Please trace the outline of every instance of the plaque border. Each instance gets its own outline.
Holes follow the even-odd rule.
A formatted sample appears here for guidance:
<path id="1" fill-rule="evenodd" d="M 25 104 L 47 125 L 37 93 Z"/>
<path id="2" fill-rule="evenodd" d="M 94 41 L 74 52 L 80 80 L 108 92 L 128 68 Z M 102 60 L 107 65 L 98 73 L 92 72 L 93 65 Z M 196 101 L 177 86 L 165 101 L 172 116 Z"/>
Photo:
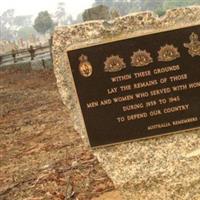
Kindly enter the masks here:
<path id="1" fill-rule="evenodd" d="M 187 133 L 191 131 L 199 130 L 200 126 L 194 128 L 190 128 L 182 130 L 166 133 L 161 134 L 153 136 L 139 138 L 137 139 L 132 139 L 124 141 L 111 143 L 109 144 L 95 146 L 91 146 L 90 140 L 88 134 L 84 117 L 83 118 L 83 113 L 78 95 L 77 90 L 75 83 L 74 78 L 72 71 L 71 63 L 70 63 L 68 54 L 70 51 L 79 50 L 86 48 L 94 47 L 97 46 L 105 44 L 110 44 L 114 42 L 117 42 L 134 38 L 162 33 L 193 27 L 198 26 L 200 26 L 200 22 L 197 22 L 190 25 L 183 26 L 179 25 L 172 28 L 163 28 L 146 30 L 144 34 L 140 33 L 135 34 L 137 33 L 127 34 L 129 35 L 123 33 L 118 36 L 114 36 L 113 38 L 110 37 L 101 39 L 102 42 L 93 43 L 86 46 L 85 42 L 78 43 L 80 44 L 78 45 L 70 45 L 66 52 L 68 61 L 69 62 L 71 75 L 73 79 L 72 83 L 75 90 L 76 95 L 75 93 L 77 100 L 78 98 L 78 108 L 79 106 L 81 116 L 84 123 L 84 127 L 85 131 L 87 134 L 86 140 L 89 145 L 93 150 L 102 148 L 103 147 L 110 147 L 115 145 L 131 143 L 131 142 L 140 141 L 151 139 L 159 138 L 172 135 L 184 133 Z"/>

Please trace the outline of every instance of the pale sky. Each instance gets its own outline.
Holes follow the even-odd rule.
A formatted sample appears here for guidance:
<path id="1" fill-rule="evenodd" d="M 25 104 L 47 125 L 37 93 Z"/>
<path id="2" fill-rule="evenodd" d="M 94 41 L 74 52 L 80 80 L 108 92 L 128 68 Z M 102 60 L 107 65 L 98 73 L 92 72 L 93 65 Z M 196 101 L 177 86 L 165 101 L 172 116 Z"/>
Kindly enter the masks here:
<path id="1" fill-rule="evenodd" d="M 51 13 L 54 13 L 57 7 L 57 4 L 60 2 L 65 2 L 66 6 L 66 10 L 67 14 L 72 14 L 74 17 L 85 9 L 91 7 L 91 6 L 94 1 L 95 0 L 2 0 L 0 4 L 0 16 L 5 10 L 10 9 L 15 9 L 15 15 L 32 15 L 36 16 L 40 11 L 48 10 L 50 14 Z"/>

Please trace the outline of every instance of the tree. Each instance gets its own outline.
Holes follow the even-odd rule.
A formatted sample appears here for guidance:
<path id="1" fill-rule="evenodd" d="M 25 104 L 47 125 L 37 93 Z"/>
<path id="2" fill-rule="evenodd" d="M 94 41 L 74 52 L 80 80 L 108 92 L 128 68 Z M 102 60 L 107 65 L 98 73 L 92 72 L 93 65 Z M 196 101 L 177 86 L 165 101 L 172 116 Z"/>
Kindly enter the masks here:
<path id="1" fill-rule="evenodd" d="M 18 35 L 18 39 L 23 38 L 24 40 L 28 40 L 32 37 L 31 36 L 36 34 L 35 29 L 34 28 L 29 26 L 30 27 L 23 27 L 19 29 L 17 35 Z"/>
<path id="2" fill-rule="evenodd" d="M 98 20 L 109 20 L 110 18 L 110 14 L 109 7 L 108 7 L 104 5 L 101 5 L 85 10 L 83 14 L 82 15 L 83 21 Z"/>
<path id="3" fill-rule="evenodd" d="M 15 13 L 14 9 L 9 9 L 4 12 L 3 13 L 1 16 L 1 25 L 3 25 L 12 26 L 14 22 L 14 13 Z"/>
<path id="4" fill-rule="evenodd" d="M 28 27 L 32 26 L 32 22 L 31 20 L 32 16 L 31 15 L 19 16 L 15 16 L 15 12 L 13 9 L 9 9 L 2 13 L 2 14 L 0 17 L 0 26 L 1 24 L 0 31 L 0 39 L 3 40 L 14 40 L 18 39 L 18 34 L 19 30 L 23 28 L 24 27 Z"/>
<path id="5" fill-rule="evenodd" d="M 73 24 L 74 20 L 72 16 L 73 15 L 70 15 L 66 16 L 66 17 L 62 24 L 65 25 Z"/>
<path id="6" fill-rule="evenodd" d="M 0 17 L 0 39 L 3 40 L 14 40 L 16 36 L 16 32 L 13 28 L 14 22 L 14 11 L 13 9 L 9 9 L 2 13 L 2 15 Z"/>
<path id="7" fill-rule="evenodd" d="M 57 10 L 55 14 L 56 20 L 59 26 L 60 25 L 64 24 L 64 22 L 66 19 L 66 18 L 65 3 L 63 2 L 59 2 L 58 5 Z"/>
<path id="8" fill-rule="evenodd" d="M 122 15 L 125 15 L 131 12 L 134 12 L 140 10 L 140 6 L 141 0 L 95 0 L 94 6 L 103 5 L 107 6 L 112 10 L 114 10 L 118 12 Z"/>
<path id="9" fill-rule="evenodd" d="M 194 5 L 198 5 L 200 4 L 200 0 L 180 0 L 182 1 L 178 0 L 180 1 L 176 0 L 178 1 L 170 0 L 166 0 L 164 3 L 164 9 L 169 9 L 186 6 Z"/>
<path id="10" fill-rule="evenodd" d="M 49 11 L 43 11 L 39 13 L 34 22 L 34 26 L 35 30 L 39 33 L 44 34 L 48 31 L 52 30 L 54 26 L 53 20 L 52 19 L 49 13 L 47 12 Z"/>
<path id="11" fill-rule="evenodd" d="M 26 15 L 22 16 L 16 16 L 14 19 L 14 25 L 21 28 L 22 27 L 26 27 L 31 25 L 32 24 L 31 20 L 32 16 L 30 15 Z"/>
<path id="12" fill-rule="evenodd" d="M 114 0 L 95 0 L 94 6 L 104 5 L 109 7 L 113 7 L 113 6 L 116 1 Z"/>
<path id="13" fill-rule="evenodd" d="M 140 1 L 138 0 L 126 0 L 122 1 L 118 0 L 115 0 L 115 2 L 113 8 L 118 11 L 119 11 L 121 15 L 125 15 L 128 14 L 132 12 L 136 12 L 136 11 L 140 10 Z"/>
<path id="14" fill-rule="evenodd" d="M 159 9 L 159 10 L 163 8 L 163 2 L 164 4 L 165 0 L 140 0 L 141 10 L 152 10 L 154 11 Z"/>
<path id="15" fill-rule="evenodd" d="M 79 23 L 83 22 L 82 15 L 82 13 L 79 13 L 76 18 L 72 23 L 75 24 L 75 23 Z"/>

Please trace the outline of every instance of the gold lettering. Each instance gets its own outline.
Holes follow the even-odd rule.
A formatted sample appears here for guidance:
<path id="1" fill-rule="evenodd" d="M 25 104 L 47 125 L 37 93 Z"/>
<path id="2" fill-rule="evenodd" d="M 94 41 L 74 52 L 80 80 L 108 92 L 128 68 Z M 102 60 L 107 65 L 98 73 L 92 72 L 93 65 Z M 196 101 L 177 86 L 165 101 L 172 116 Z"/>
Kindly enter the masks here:
<path id="1" fill-rule="evenodd" d="M 158 95 L 171 93 L 171 88 L 162 88 L 160 89 L 155 90 L 151 91 L 150 90 L 150 95 L 153 96 L 157 96 Z"/>
<path id="2" fill-rule="evenodd" d="M 154 69 L 154 71 L 153 71 L 155 75 L 159 74 L 166 73 L 174 71 L 176 71 L 180 70 L 180 66 L 179 65 L 175 65 L 173 66 L 169 66 L 167 67 Z"/>
<path id="3" fill-rule="evenodd" d="M 143 103 L 138 103 L 140 104 L 136 104 L 124 106 L 122 108 L 124 112 L 134 110 L 140 109 L 144 108 L 144 107 Z"/>
<path id="4" fill-rule="evenodd" d="M 128 115 L 127 118 L 128 121 L 132 121 L 141 119 L 149 117 L 148 116 L 148 114 L 146 113 L 138 113 L 140 114 L 136 114 Z"/>
<path id="5" fill-rule="evenodd" d="M 111 81 L 114 82 L 119 82 L 128 80 L 132 79 L 132 75 L 131 74 L 127 74 L 125 75 L 113 77 L 111 77 Z"/>
<path id="6" fill-rule="evenodd" d="M 87 108 L 94 108 L 99 106 L 99 102 L 98 101 L 94 101 L 94 102 L 87 103 Z"/>
<path id="7" fill-rule="evenodd" d="M 116 86 L 115 88 L 107 89 L 107 93 L 109 94 L 113 94 L 118 92 L 118 88 Z"/>
<path id="8" fill-rule="evenodd" d="M 179 96 L 175 96 L 177 97 L 170 97 L 169 99 L 169 103 L 179 102 L 181 100 Z"/>
<path id="9" fill-rule="evenodd" d="M 157 105 L 157 102 L 155 101 L 149 101 L 151 102 L 146 102 L 146 107 L 149 108 L 147 107 L 152 107 Z"/>
<path id="10" fill-rule="evenodd" d="M 117 97 L 113 98 L 114 103 L 118 103 L 128 101 L 130 101 L 134 99 L 134 96 L 132 95 L 129 95 L 125 96 Z"/>
<path id="11" fill-rule="evenodd" d="M 125 86 L 120 86 L 121 91 L 130 91 L 132 89 L 131 85 L 123 85 Z"/>
<path id="12" fill-rule="evenodd" d="M 186 124 L 198 121 L 198 117 L 192 117 L 194 118 L 189 118 L 175 121 L 172 122 L 174 126 L 185 124 Z"/>
<path id="13" fill-rule="evenodd" d="M 177 92 L 175 91 L 181 91 L 189 89 L 187 88 L 189 87 L 185 84 L 183 85 L 179 85 L 172 87 L 173 91 Z"/>
<path id="14" fill-rule="evenodd" d="M 163 122 L 165 123 L 155 124 L 150 126 L 149 125 L 147 129 L 150 130 L 159 129 L 166 128 L 172 126 L 170 122 Z"/>
<path id="15" fill-rule="evenodd" d="M 141 82 L 133 84 L 134 89 L 144 88 L 152 86 L 158 85 L 158 81 L 156 80 L 152 80 L 145 82 Z"/>
<path id="16" fill-rule="evenodd" d="M 145 92 L 141 93 L 136 93 L 135 96 L 138 100 L 139 99 L 149 97 L 149 93 L 148 92 Z"/>
<path id="17" fill-rule="evenodd" d="M 112 100 L 110 99 L 104 99 L 106 100 L 101 100 L 100 105 L 103 106 L 112 104 Z"/>
<path id="18" fill-rule="evenodd" d="M 183 75 L 172 76 L 170 77 L 170 81 L 173 82 L 184 80 L 186 80 L 188 78 L 187 74 L 181 74 Z"/>
<path id="19" fill-rule="evenodd" d="M 200 82 L 196 82 L 194 83 L 190 83 L 189 86 L 190 89 L 196 88 L 200 87 Z"/>
<path id="20" fill-rule="evenodd" d="M 189 109 L 189 104 L 184 104 L 186 105 L 182 105 L 174 107 L 165 108 L 163 109 L 163 113 L 167 114 L 170 113 L 178 112 L 185 111 Z"/>
<path id="21" fill-rule="evenodd" d="M 161 110 L 152 110 L 154 111 L 150 111 L 149 115 L 152 117 L 155 116 L 162 115 L 162 114 Z"/>
<path id="22" fill-rule="evenodd" d="M 151 72 L 149 69 L 148 71 L 138 72 L 139 73 L 134 73 L 134 77 L 137 78 L 141 78 L 151 76 Z"/>

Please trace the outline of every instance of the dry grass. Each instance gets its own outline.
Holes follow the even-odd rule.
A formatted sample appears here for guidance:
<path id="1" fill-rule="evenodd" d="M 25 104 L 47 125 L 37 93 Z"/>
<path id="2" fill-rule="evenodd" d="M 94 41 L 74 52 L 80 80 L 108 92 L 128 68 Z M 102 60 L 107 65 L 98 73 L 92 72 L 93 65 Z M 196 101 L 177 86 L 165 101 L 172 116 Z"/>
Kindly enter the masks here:
<path id="1" fill-rule="evenodd" d="M 73 130 L 68 113 L 61 101 L 56 86 L 56 82 L 52 71 L 41 71 L 28 73 L 17 71 L 4 72 L 0 72 L 0 200 L 7 200 L 62 200 L 71 199 L 88 200 L 114 189 L 113 184 L 107 176 L 90 150 L 84 146 L 78 134 Z"/>

